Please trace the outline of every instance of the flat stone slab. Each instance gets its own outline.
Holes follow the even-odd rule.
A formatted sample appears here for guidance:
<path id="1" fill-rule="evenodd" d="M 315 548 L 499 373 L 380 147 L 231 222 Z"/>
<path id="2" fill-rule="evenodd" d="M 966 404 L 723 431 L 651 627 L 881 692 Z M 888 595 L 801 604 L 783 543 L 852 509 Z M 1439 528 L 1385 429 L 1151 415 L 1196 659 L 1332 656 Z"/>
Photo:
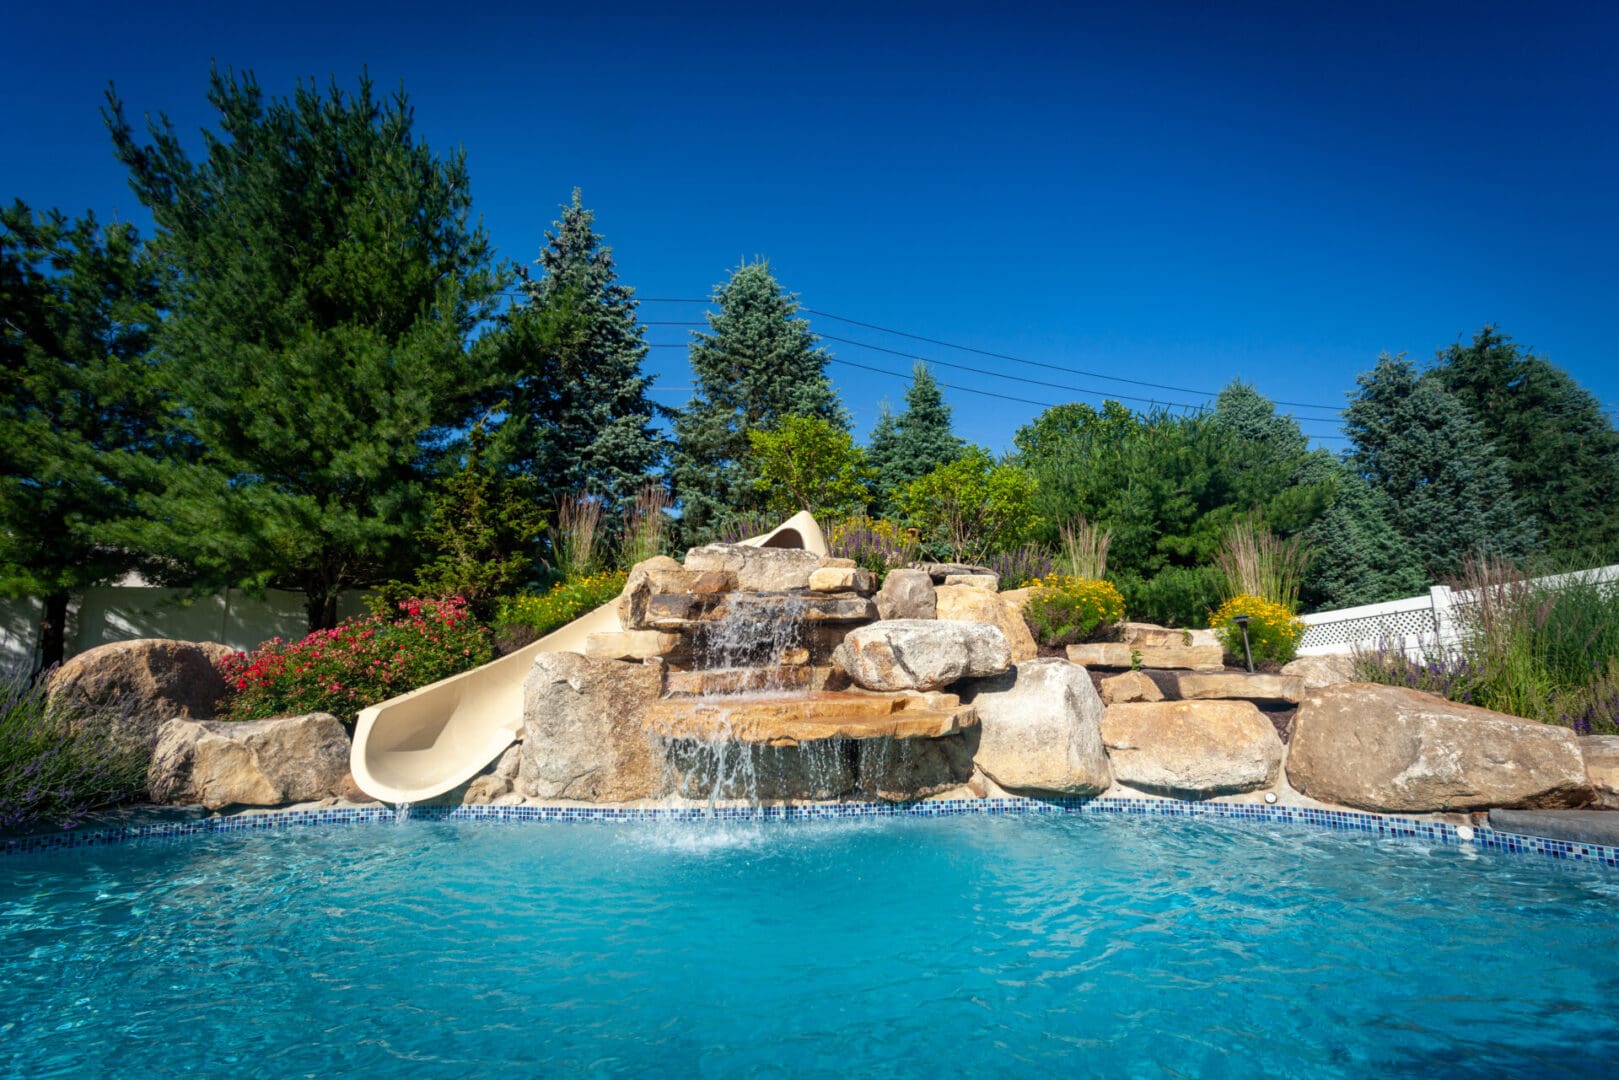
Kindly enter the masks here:
<path id="1" fill-rule="evenodd" d="M 816 691 L 847 688 L 848 680 L 842 673 L 829 666 L 783 665 L 769 667 L 752 667 L 666 672 L 665 691 L 668 695 L 700 696 L 793 691 Z"/>
<path id="2" fill-rule="evenodd" d="M 882 738 L 906 739 L 946 737 L 978 724 L 976 712 L 954 695 L 937 693 L 874 694 L 855 691 L 824 691 L 792 696 L 667 698 L 653 704 L 646 712 L 645 727 L 649 733 L 667 738 L 733 742 L 783 747 L 831 739 L 864 740 Z"/>
<path id="3" fill-rule="evenodd" d="M 1619 813 L 1607 811 L 1539 811 L 1491 809 L 1488 815 L 1489 826 L 1498 831 L 1580 843 L 1619 847 Z"/>
<path id="4" fill-rule="evenodd" d="M 1168 700 L 1240 700 L 1284 704 L 1298 704 L 1305 693 L 1304 679 L 1298 677 L 1277 675 L 1224 672 L 1211 673 L 1154 670 L 1149 676 Z"/>
<path id="5" fill-rule="evenodd" d="M 1218 646 L 1134 646 L 1124 643 L 1104 642 L 1070 645 L 1067 649 L 1068 660 L 1081 666 L 1126 669 L 1139 665 L 1143 669 L 1178 669 L 1211 672 L 1219 672 L 1224 670 L 1223 650 Z"/>

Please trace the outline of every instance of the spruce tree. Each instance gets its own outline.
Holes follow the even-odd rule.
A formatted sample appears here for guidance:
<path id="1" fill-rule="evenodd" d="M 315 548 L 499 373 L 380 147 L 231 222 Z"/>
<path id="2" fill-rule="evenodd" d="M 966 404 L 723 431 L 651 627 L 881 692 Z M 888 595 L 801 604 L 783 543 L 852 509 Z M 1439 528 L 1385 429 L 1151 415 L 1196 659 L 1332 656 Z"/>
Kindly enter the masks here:
<path id="1" fill-rule="evenodd" d="M 1386 495 L 1324 449 L 1308 455 L 1299 482 L 1308 484 L 1331 483 L 1334 491 L 1326 512 L 1303 532 L 1312 555 L 1300 595 L 1305 606 L 1312 610 L 1326 610 L 1382 602 L 1421 594 L 1430 584 L 1415 553 L 1390 522 L 1392 510 Z"/>
<path id="2" fill-rule="evenodd" d="M 1461 403 L 1432 378 L 1419 377 L 1409 360 L 1384 356 L 1373 370 L 1358 377 L 1359 388 L 1346 412 L 1346 430 L 1353 444 L 1353 468 L 1388 497 L 1393 523 L 1429 574 L 1437 578 L 1459 572 L 1464 556 L 1477 552 L 1518 559 L 1529 551 L 1535 536 L 1534 522 L 1521 512 L 1514 499 L 1505 461 L 1492 449 L 1482 430 Z"/>
<path id="3" fill-rule="evenodd" d="M 1619 487 L 1619 434 L 1598 400 L 1558 367 L 1520 347 L 1494 326 L 1485 326 L 1468 345 L 1454 344 L 1438 354 L 1438 364 L 1429 374 L 1467 408 L 1505 463 L 1518 505 L 1540 522 L 1544 548 L 1599 558 L 1611 555 L 1619 544 L 1619 516 L 1612 512 L 1612 496 Z"/>
<path id="4" fill-rule="evenodd" d="M 872 429 L 865 452 L 866 460 L 875 477 L 872 489 L 871 513 L 881 517 L 891 516 L 898 511 L 893 499 L 895 489 L 884 480 L 894 474 L 897 451 L 897 430 L 896 419 L 886 399 L 879 404 L 879 416 Z"/>
<path id="5" fill-rule="evenodd" d="M 944 400 L 940 387 L 923 362 L 918 361 L 913 368 L 913 380 L 905 395 L 905 408 L 893 421 L 893 445 L 878 479 L 878 497 L 891 506 L 896 495 L 913 481 L 960 457 L 964 451 L 964 442 L 951 432 L 951 409 Z"/>
<path id="6" fill-rule="evenodd" d="M 713 295 L 717 310 L 707 313 L 709 331 L 695 333 L 690 355 L 695 381 L 694 398 L 675 418 L 674 482 L 686 537 L 702 537 L 735 513 L 763 508 L 755 482 L 758 472 L 746 434 L 751 429 L 773 429 L 787 416 L 817 417 L 846 432 L 850 421 L 824 371 L 829 358 L 804 320 L 797 317 L 799 306 L 795 296 L 784 292 L 765 261 L 743 264 Z"/>
<path id="7" fill-rule="evenodd" d="M 659 408 L 647 398 L 653 378 L 641 373 L 647 350 L 632 289 L 618 282 L 612 253 L 594 228 L 594 213 L 584 208 L 576 188 L 540 255 L 541 275 L 535 280 L 525 271 L 520 273 L 524 302 L 508 315 L 487 346 L 500 373 L 499 391 L 507 403 L 507 418 L 494 439 L 495 455 L 555 499 L 565 492 L 590 492 L 603 498 L 610 511 L 630 502 L 664 458 L 664 442 L 651 426 Z"/>
<path id="8" fill-rule="evenodd" d="M 488 314 L 499 286 L 484 231 L 471 221 L 470 183 L 463 154 L 441 158 L 413 134 L 412 112 L 403 91 L 381 100 L 364 76 L 353 93 L 299 84 L 291 98 L 267 98 L 255 80 L 213 71 L 207 98 L 218 112 L 218 130 L 204 132 L 205 155 L 190 158 L 166 117 L 148 125 L 149 143 L 140 143 L 111 91 L 107 116 L 117 154 L 158 229 L 151 243 L 165 265 L 165 320 L 153 354 L 174 405 L 167 417 L 174 450 L 154 478 L 161 491 L 141 502 L 151 521 L 127 540 L 186 561 L 214 584 L 281 585 L 303 591 L 311 628 L 332 624 L 340 592 L 408 575 L 420 559 L 414 537 L 425 519 L 425 493 L 436 451 L 468 421 L 478 374 L 464 348 L 469 334 Z"/>
<path id="9" fill-rule="evenodd" d="M 57 211 L 37 216 L 20 201 L 0 212 L 0 595 L 41 599 L 39 667 L 49 667 L 63 660 L 65 618 L 71 594 L 143 566 L 143 557 L 112 541 L 119 526 L 135 515 L 141 461 L 154 449 L 160 403 L 145 358 L 157 320 L 155 277 L 133 229 L 123 224 L 101 227 L 91 214 L 71 224 Z"/>

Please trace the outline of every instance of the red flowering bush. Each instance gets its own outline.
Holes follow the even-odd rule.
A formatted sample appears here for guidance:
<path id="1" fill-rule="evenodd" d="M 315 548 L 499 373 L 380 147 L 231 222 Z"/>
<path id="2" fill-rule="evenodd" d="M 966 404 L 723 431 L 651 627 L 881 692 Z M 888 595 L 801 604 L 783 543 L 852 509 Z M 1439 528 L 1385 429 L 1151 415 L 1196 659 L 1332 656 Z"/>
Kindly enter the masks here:
<path id="1" fill-rule="evenodd" d="M 220 661 L 218 668 L 232 692 L 224 707 L 229 718 L 244 720 L 324 711 L 352 725 L 358 710 L 489 661 L 493 655 L 488 629 L 478 624 L 461 597 L 442 599 L 416 599 L 399 602 L 397 616 L 369 615 L 348 620 L 333 629 L 316 631 L 292 644 L 277 638 L 264 643 L 251 653 L 237 653 Z"/>

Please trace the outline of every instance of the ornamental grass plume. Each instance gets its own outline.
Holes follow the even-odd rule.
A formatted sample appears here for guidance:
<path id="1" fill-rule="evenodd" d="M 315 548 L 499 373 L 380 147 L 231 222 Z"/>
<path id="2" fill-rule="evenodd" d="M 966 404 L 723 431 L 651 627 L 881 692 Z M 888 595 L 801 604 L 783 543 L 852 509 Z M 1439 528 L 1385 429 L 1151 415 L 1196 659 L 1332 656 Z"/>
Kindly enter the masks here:
<path id="1" fill-rule="evenodd" d="M 1215 562 L 1226 578 L 1226 598 L 1245 595 L 1265 598 L 1285 606 L 1289 612 L 1297 612 L 1299 591 L 1312 554 L 1299 535 L 1285 541 L 1275 535 L 1258 514 L 1238 519 L 1227 528 Z"/>
<path id="2" fill-rule="evenodd" d="M 557 526 L 550 531 L 553 553 L 557 571 L 563 579 L 585 576 L 596 568 L 601 539 L 602 499 L 587 492 L 582 494 L 568 495 L 559 500 Z"/>
<path id="3" fill-rule="evenodd" d="M 1082 514 L 1058 526 L 1064 557 L 1069 574 L 1076 578 L 1103 580 L 1106 575 L 1108 550 L 1112 539 L 1111 531 L 1088 521 Z"/>
<path id="4" fill-rule="evenodd" d="M 638 491 L 636 497 L 625 509 L 619 556 L 620 565 L 626 570 L 639 563 L 662 553 L 668 520 L 666 513 L 672 504 L 667 487 L 660 483 L 649 483 Z"/>

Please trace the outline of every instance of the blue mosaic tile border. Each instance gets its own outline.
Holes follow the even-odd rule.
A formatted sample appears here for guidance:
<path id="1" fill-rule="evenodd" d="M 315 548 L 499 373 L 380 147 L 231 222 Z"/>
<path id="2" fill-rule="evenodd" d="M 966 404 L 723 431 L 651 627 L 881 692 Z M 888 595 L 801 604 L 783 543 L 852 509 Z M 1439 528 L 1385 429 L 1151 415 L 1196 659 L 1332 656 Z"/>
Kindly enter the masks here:
<path id="1" fill-rule="evenodd" d="M 1116 797 L 1088 799 L 1046 799 L 1010 798 L 932 801 L 906 804 L 870 803 L 708 808 L 647 808 L 576 806 L 431 806 L 411 808 L 405 817 L 412 821 L 456 821 L 606 823 L 664 821 L 794 821 L 868 817 L 935 817 L 986 814 L 1099 813 L 1236 818 L 1449 844 L 1471 843 L 1482 849 L 1541 856 L 1619 869 L 1619 848 L 1530 836 L 1477 827 L 1472 841 L 1461 840 L 1454 824 L 1359 812 L 1300 807 Z M 154 839 L 173 839 L 217 833 L 272 830 L 311 826 L 401 822 L 400 813 L 386 806 L 269 812 L 71 832 L 39 834 L 0 841 L 0 855 L 105 846 Z"/>

